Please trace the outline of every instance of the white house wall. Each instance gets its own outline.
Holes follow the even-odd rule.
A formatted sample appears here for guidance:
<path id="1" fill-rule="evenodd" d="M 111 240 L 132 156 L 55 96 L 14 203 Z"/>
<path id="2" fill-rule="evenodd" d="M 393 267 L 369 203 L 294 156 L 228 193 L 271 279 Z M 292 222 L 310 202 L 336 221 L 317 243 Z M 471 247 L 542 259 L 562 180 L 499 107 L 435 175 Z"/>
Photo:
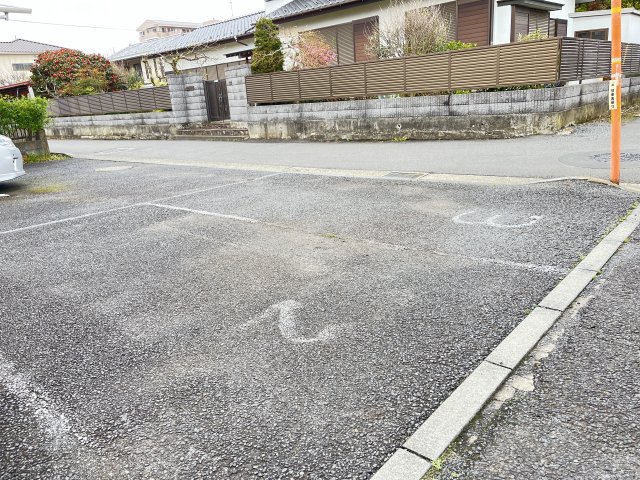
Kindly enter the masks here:
<path id="1" fill-rule="evenodd" d="M 510 43 L 511 39 L 512 6 L 498 6 L 497 0 L 493 0 L 493 11 L 492 34 L 492 44 L 496 45 L 501 44 Z"/>
<path id="2" fill-rule="evenodd" d="M 553 11 L 550 12 L 550 18 L 555 19 L 561 19 L 568 20 L 570 19 L 569 15 L 575 11 L 575 0 L 564 0 L 556 3 L 563 3 L 564 5 L 561 10 Z"/>
<path id="3" fill-rule="evenodd" d="M 10 82 L 28 78 L 30 77 L 31 73 L 30 71 L 17 71 L 13 70 L 13 64 L 32 64 L 37 56 L 33 54 L 10 54 L 0 54 L 0 78 L 5 78 L 10 80 Z"/>
<path id="4" fill-rule="evenodd" d="M 636 14 L 624 14 L 622 17 L 622 37 L 624 42 L 631 43 L 635 43 L 640 44 L 640 15 Z"/>
<path id="5" fill-rule="evenodd" d="M 609 40 L 611 40 L 611 21 L 610 10 L 599 12 L 587 12 L 575 14 L 570 25 L 569 35 L 573 36 L 576 31 L 609 29 Z M 640 44 L 640 14 L 622 12 L 622 24 L 621 33 L 623 42 Z"/>
<path id="6" fill-rule="evenodd" d="M 243 60 L 236 55 L 229 57 L 226 55 L 236 53 L 240 51 L 252 50 L 255 45 L 253 39 L 243 39 L 241 40 L 245 45 L 235 42 L 229 42 L 212 47 L 198 52 L 199 55 L 205 55 L 206 58 L 199 60 L 180 60 L 177 67 L 181 70 L 200 68 L 228 63 Z M 165 68 L 167 72 L 172 72 L 171 65 L 165 64 Z"/>

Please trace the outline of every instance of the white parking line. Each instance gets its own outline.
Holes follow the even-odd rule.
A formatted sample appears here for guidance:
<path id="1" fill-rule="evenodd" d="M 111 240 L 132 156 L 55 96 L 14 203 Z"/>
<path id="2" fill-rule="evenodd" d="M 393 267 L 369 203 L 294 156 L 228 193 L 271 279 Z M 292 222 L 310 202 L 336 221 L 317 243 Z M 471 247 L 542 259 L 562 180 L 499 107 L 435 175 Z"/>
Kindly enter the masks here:
<path id="1" fill-rule="evenodd" d="M 211 191 L 222 188 L 239 185 L 245 184 L 261 180 L 272 177 L 278 176 L 285 175 L 285 172 L 279 172 L 258 177 L 254 179 L 240 181 L 222 185 L 195 190 L 188 192 L 173 195 L 152 200 L 151 202 L 162 202 L 162 201 L 174 199 L 205 192 Z"/>
<path id="2" fill-rule="evenodd" d="M 27 226 L 4 231 L 0 231 L 0 236 L 31 230 L 44 227 L 93 217 L 144 205 L 150 205 L 156 202 L 188 196 L 224 188 L 253 182 L 275 176 L 284 175 L 284 173 L 278 173 L 261 176 L 254 179 L 235 182 L 191 191 L 161 198 L 147 202 L 141 202 L 123 206 L 82 215 L 74 216 Z M 243 217 L 238 217 L 237 220 Z"/>
<path id="3" fill-rule="evenodd" d="M 161 208 L 187 212 L 192 213 L 223 218 L 245 222 L 252 223 L 257 223 L 258 220 L 250 218 L 235 215 L 199 210 L 198 210 L 170 205 L 153 203 L 147 203 L 143 205 L 146 205 Z"/>
<path id="4" fill-rule="evenodd" d="M 14 233 L 26 231 L 39 228 L 73 221 L 107 214 L 131 208 L 141 204 L 132 204 L 125 206 L 86 214 L 77 216 L 60 219 L 33 225 L 18 228 L 0 232 L 0 235 L 6 235 Z"/>

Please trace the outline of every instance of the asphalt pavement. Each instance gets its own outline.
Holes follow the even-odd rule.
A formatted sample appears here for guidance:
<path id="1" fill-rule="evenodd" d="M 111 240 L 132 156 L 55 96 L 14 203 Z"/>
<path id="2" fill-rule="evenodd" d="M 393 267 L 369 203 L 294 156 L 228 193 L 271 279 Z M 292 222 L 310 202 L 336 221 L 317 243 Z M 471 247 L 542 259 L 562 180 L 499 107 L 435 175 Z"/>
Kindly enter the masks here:
<path id="1" fill-rule="evenodd" d="M 596 183 L 568 181 L 519 185 L 443 183 L 414 180 L 357 178 L 74 159 L 28 167 L 28 176 L 0 187 L 0 234 L 0 439 L 0 478 L 176 478 L 367 479 L 415 429 L 634 203 L 638 195 Z"/>
<path id="2" fill-rule="evenodd" d="M 585 291 L 572 310 L 563 316 L 530 357 L 516 372 L 516 377 L 485 410 L 480 420 L 464 434 L 443 460 L 439 471 L 433 470 L 430 477 L 445 480 L 453 478 L 463 479 L 604 480 L 640 478 L 640 397 L 638 386 L 640 328 L 638 324 L 640 309 L 638 302 L 640 270 L 640 236 L 638 231 L 610 262 L 594 284 Z"/>
<path id="3" fill-rule="evenodd" d="M 288 166 L 315 168 L 443 173 L 447 174 L 550 178 L 573 176 L 609 178 L 609 158 L 610 128 L 608 124 L 595 122 L 571 128 L 560 134 L 533 136 L 523 138 L 488 140 L 394 142 L 303 143 L 299 142 L 247 142 L 139 140 L 51 140 L 50 144 L 53 151 L 66 153 L 82 158 L 89 158 L 158 163 L 170 165 L 251 167 Z M 622 134 L 622 181 L 628 183 L 640 183 L 640 118 L 624 124 Z"/>

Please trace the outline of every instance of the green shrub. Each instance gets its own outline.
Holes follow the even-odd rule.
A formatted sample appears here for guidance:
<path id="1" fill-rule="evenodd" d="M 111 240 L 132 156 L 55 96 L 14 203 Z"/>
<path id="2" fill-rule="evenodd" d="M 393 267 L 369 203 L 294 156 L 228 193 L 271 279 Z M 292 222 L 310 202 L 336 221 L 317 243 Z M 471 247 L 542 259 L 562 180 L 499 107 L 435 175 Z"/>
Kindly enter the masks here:
<path id="1" fill-rule="evenodd" d="M 457 40 L 453 41 L 448 41 L 444 46 L 444 50 L 447 51 L 460 50 L 465 49 L 474 48 L 478 45 L 474 43 L 467 43 L 460 41 Z"/>
<path id="2" fill-rule="evenodd" d="M 518 42 L 522 42 L 536 40 L 540 40 L 548 38 L 548 34 L 544 32 L 539 29 L 536 30 L 525 35 L 519 34 L 518 37 Z"/>
<path id="3" fill-rule="evenodd" d="M 253 73 L 269 73 L 283 70 L 284 62 L 284 56 L 282 50 L 282 44 L 278 34 L 278 28 L 271 19 L 262 18 L 256 22 L 255 31 L 255 47 L 254 47 L 251 67 Z"/>
<path id="4" fill-rule="evenodd" d="M 40 97 L 33 98 L 23 97 L 16 98 L 12 97 L 0 97 L 0 133 L 5 134 L 10 134 L 15 128 L 24 129 L 29 131 L 35 133 L 43 129 L 49 120 L 48 113 L 48 103 L 47 99 Z"/>
<path id="5" fill-rule="evenodd" d="M 134 68 L 130 68 L 127 73 L 126 82 L 129 90 L 136 90 L 142 88 L 144 85 L 144 81 L 142 77 Z"/>
<path id="6" fill-rule="evenodd" d="M 65 88 L 60 90 L 67 95 L 79 96 L 80 95 L 89 95 L 101 93 L 108 91 L 108 82 L 103 72 L 95 68 L 84 68 L 79 72 L 79 76 L 74 80 Z"/>

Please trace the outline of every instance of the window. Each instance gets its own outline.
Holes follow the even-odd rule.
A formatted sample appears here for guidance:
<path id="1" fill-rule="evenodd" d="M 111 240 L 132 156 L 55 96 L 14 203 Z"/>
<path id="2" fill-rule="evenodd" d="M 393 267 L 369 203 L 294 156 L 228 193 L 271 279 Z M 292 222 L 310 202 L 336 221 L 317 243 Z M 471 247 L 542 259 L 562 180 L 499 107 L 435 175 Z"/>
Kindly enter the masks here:
<path id="1" fill-rule="evenodd" d="M 549 30 L 549 35 L 555 37 L 563 37 L 567 36 L 567 20 L 559 19 L 550 19 Z"/>
<path id="2" fill-rule="evenodd" d="M 600 40 L 608 40 L 608 29 L 603 29 L 591 30 L 575 31 L 575 38 L 580 38 Z"/>
<path id="3" fill-rule="evenodd" d="M 327 42 L 337 55 L 336 64 L 351 64 L 358 61 L 364 61 L 370 59 L 366 51 L 366 38 L 373 25 L 377 24 L 379 17 L 371 17 L 371 18 L 355 21 L 352 23 L 346 23 L 325 28 L 314 30 L 323 40 Z"/>
<path id="4" fill-rule="evenodd" d="M 512 42 L 518 41 L 520 36 L 525 36 L 536 31 L 540 31 L 541 33 L 553 36 L 554 32 L 550 32 L 550 19 L 549 12 L 544 10 L 535 9 L 519 6 L 514 6 L 512 21 Z"/>
<path id="5" fill-rule="evenodd" d="M 16 63 L 11 65 L 14 71 L 29 71 L 31 68 L 32 64 L 30 63 Z"/>

